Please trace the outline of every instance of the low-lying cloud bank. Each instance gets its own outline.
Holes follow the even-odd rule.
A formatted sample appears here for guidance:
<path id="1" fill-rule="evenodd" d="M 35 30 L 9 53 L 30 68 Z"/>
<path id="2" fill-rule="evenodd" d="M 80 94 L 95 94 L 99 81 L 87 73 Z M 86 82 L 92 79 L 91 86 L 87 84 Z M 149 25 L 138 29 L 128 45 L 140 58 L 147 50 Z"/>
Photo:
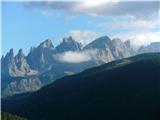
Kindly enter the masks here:
<path id="1" fill-rule="evenodd" d="M 93 59 L 94 59 L 95 55 L 96 57 L 97 50 L 93 49 L 95 50 L 78 51 L 80 52 L 75 51 L 77 52 L 73 51 L 69 51 L 54 55 L 54 57 L 57 61 L 61 62 L 70 63 L 78 63 L 87 62 Z"/>

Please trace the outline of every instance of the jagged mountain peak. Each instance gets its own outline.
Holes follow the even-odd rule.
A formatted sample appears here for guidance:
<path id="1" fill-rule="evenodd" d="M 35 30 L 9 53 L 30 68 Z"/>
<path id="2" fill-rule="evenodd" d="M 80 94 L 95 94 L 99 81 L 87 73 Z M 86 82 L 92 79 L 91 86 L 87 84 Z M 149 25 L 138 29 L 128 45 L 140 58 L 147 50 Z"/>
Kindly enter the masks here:
<path id="1" fill-rule="evenodd" d="M 14 53 L 13 48 L 11 48 L 8 53 L 8 55 L 14 57 Z"/>
<path id="2" fill-rule="evenodd" d="M 121 43 L 122 43 L 121 39 L 119 38 L 114 38 L 113 37 L 112 42 Z"/>
<path id="3" fill-rule="evenodd" d="M 53 46 L 52 41 L 50 39 L 46 39 L 45 41 L 41 43 L 39 47 L 46 48 L 52 48 Z"/>
<path id="4" fill-rule="evenodd" d="M 80 42 L 77 41 L 71 36 L 67 37 L 65 37 L 63 38 L 61 43 L 59 44 L 70 44 L 77 45 L 78 44 L 82 46 Z"/>
<path id="5" fill-rule="evenodd" d="M 17 56 L 24 57 L 26 55 L 23 53 L 23 49 L 19 49 Z"/>
<path id="6" fill-rule="evenodd" d="M 103 36 L 98 38 L 94 41 L 105 42 L 110 42 L 112 40 L 107 36 Z"/>
<path id="7" fill-rule="evenodd" d="M 101 48 L 99 49 L 104 48 L 105 48 L 109 47 L 111 43 L 111 39 L 107 36 L 104 36 L 100 37 L 95 40 L 84 47 L 84 49 L 94 49 L 97 48 L 95 49 L 99 48 L 97 49 Z"/>
<path id="8" fill-rule="evenodd" d="M 34 52 L 35 48 L 36 49 L 33 45 L 30 49 L 30 53 Z"/>
<path id="9" fill-rule="evenodd" d="M 23 64 L 22 63 L 25 59 L 25 54 L 24 54 L 22 49 L 19 49 L 18 53 L 15 57 L 15 62 L 19 64 Z"/>
<path id="10" fill-rule="evenodd" d="M 112 38 L 112 45 L 115 47 L 124 47 L 122 48 L 126 47 L 126 46 L 122 40 L 118 38 L 114 38 L 113 40 Z"/>
<path id="11" fill-rule="evenodd" d="M 131 41 L 129 40 L 127 40 L 123 43 L 127 46 L 125 47 L 132 48 L 131 43 Z"/>
<path id="12" fill-rule="evenodd" d="M 74 39 L 72 36 L 67 37 L 63 38 L 62 43 L 72 44 L 76 44 L 74 45 L 79 44 L 81 47 L 82 45 L 82 44 Z"/>
<path id="13" fill-rule="evenodd" d="M 2 55 L 1 60 L 5 59 L 4 58 L 4 55 Z"/>
<path id="14" fill-rule="evenodd" d="M 14 62 L 14 53 L 13 48 L 11 48 L 4 58 L 4 61 L 7 61 Z"/>
<path id="15" fill-rule="evenodd" d="M 9 53 L 13 54 L 13 49 L 12 47 L 9 51 Z"/>
<path id="16" fill-rule="evenodd" d="M 73 51 L 81 51 L 82 49 L 82 44 L 73 39 L 70 35 L 69 37 L 67 37 L 63 38 L 62 42 L 56 47 L 55 51 L 59 53 L 60 52 Z"/>
<path id="17" fill-rule="evenodd" d="M 71 42 L 76 41 L 71 37 L 73 36 L 71 36 L 63 38 L 63 42 Z"/>
<path id="18" fill-rule="evenodd" d="M 19 50 L 16 56 L 15 55 L 15 59 L 25 59 L 26 56 L 25 55 L 23 51 L 23 49 L 19 49 Z"/>

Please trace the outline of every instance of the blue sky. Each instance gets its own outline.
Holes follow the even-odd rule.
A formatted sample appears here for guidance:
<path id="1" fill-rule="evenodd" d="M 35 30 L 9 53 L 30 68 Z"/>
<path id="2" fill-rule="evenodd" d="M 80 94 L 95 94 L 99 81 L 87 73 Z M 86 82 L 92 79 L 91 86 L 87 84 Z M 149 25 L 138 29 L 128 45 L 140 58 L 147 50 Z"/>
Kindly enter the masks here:
<path id="1" fill-rule="evenodd" d="M 21 47 L 27 55 L 31 46 L 37 46 L 46 39 L 49 38 L 52 40 L 54 47 L 58 44 L 63 37 L 72 35 L 77 41 L 81 42 L 85 45 L 96 38 L 103 35 L 107 35 L 112 38 L 117 37 L 121 38 L 123 41 L 129 39 L 133 39 L 132 42 L 135 46 L 146 44 L 149 44 L 150 42 L 159 41 L 159 7 L 156 2 L 141 2 L 143 3 L 135 2 L 130 2 L 126 3 L 117 1 L 113 3 L 107 2 L 103 3 L 98 2 L 98 0 L 92 0 L 95 2 L 70 2 L 60 1 L 55 2 L 51 1 L 33 2 L 2 2 L 2 54 L 6 54 L 10 48 L 14 49 L 15 55 Z M 130 5 L 132 7 L 127 7 Z M 145 15 L 148 14 L 148 16 Z"/>

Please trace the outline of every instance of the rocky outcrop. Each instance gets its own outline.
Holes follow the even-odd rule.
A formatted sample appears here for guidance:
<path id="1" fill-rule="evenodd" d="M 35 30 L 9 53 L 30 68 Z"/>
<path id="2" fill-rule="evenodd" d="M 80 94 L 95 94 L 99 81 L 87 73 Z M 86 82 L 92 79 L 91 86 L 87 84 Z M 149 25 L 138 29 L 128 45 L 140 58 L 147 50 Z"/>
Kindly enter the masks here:
<path id="1" fill-rule="evenodd" d="M 130 50 L 120 39 L 117 38 L 112 40 L 112 44 L 110 48 L 114 57 L 114 59 L 120 59 L 131 56 L 132 54 L 132 52 Z"/>
<path id="2" fill-rule="evenodd" d="M 2 94 L 3 97 L 10 95 L 23 93 L 33 91 L 35 91 L 41 88 L 42 86 L 42 84 L 40 80 L 36 77 L 32 78 L 23 78 L 20 80 L 19 81 L 15 78 L 11 80 L 11 81 L 3 91 Z"/>
<path id="3" fill-rule="evenodd" d="M 116 39 L 111 40 L 109 37 L 105 36 L 103 37 L 101 37 L 92 42 L 83 48 L 86 50 L 87 49 L 97 49 L 98 51 L 97 57 L 98 61 L 103 61 L 105 63 L 110 62 L 110 61 L 119 59 L 131 56 L 132 55 L 132 51 L 119 39 L 118 38 Z"/>
<path id="4" fill-rule="evenodd" d="M 25 56 L 22 49 L 20 49 L 18 53 L 15 57 L 15 62 L 18 70 L 22 71 L 24 73 L 29 73 L 30 72 L 30 68 L 28 64 L 27 63 Z"/>
<path id="5" fill-rule="evenodd" d="M 39 45 L 39 46 L 35 48 L 36 47 L 31 47 L 30 51 L 27 57 L 27 61 L 30 67 L 35 70 L 39 72 L 42 72 L 46 70 L 44 69 L 46 69 L 52 65 L 53 61 L 53 48 L 54 48 L 52 43 L 51 40 L 48 39 L 46 40 Z"/>
<path id="6" fill-rule="evenodd" d="M 82 46 L 81 43 L 79 43 L 76 41 L 71 37 L 66 37 L 68 38 L 63 38 L 62 42 L 55 48 L 55 52 L 58 53 L 60 53 L 70 51 L 81 51 L 82 50 Z"/>
<path id="7" fill-rule="evenodd" d="M 35 75 L 36 73 L 36 71 L 30 69 L 30 67 L 27 62 L 25 55 L 26 54 L 24 54 L 22 49 L 21 48 L 16 56 L 14 56 L 14 54 L 13 49 L 11 49 L 6 55 L 5 57 L 1 59 L 2 70 L 1 74 L 2 72 L 2 78 L 13 77 L 24 76 L 31 75 Z"/>
<path id="8" fill-rule="evenodd" d="M 1 74 L 2 72 L 2 79 L 4 77 L 8 77 L 13 76 L 11 77 L 18 76 L 22 76 L 23 74 L 23 72 L 19 70 L 18 69 L 15 62 L 14 54 L 13 49 L 10 49 L 10 50 L 2 60 L 1 58 L 1 63 L 2 67 L 1 65 L 2 70 Z"/>

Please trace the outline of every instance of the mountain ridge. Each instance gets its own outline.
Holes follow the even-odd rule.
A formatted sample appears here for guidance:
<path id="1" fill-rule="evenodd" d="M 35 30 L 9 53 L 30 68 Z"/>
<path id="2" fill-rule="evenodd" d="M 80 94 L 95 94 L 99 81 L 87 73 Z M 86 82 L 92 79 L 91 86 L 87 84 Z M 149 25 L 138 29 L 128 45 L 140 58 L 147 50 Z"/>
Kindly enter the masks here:
<path id="1" fill-rule="evenodd" d="M 4 111 L 11 112 L 29 119 L 29 120 L 40 119 L 38 120 L 45 119 L 47 120 L 52 119 L 56 119 L 60 120 L 67 119 L 75 119 L 79 120 L 86 119 L 90 119 L 94 120 L 103 118 L 110 120 L 124 119 L 125 120 L 131 119 L 132 120 L 136 119 L 139 120 L 143 119 L 150 120 L 158 120 L 159 117 L 158 110 L 160 107 L 159 99 L 160 84 L 159 80 L 160 76 L 159 74 L 160 68 L 160 53 L 150 53 L 148 54 L 143 54 L 129 58 L 111 62 L 107 64 L 97 67 L 86 70 L 78 74 L 62 78 L 49 85 L 42 88 L 38 91 L 33 93 L 20 95 L 16 97 L 12 97 L 7 100 L 2 100 L 2 110 Z M 126 59 L 133 62 L 125 63 Z M 36 113 L 37 110 L 44 114 Z"/>
<path id="2" fill-rule="evenodd" d="M 87 45 L 83 47 L 82 47 L 81 43 L 78 42 L 70 36 L 63 39 L 61 43 L 58 46 L 54 47 L 51 40 L 47 39 L 38 46 L 36 47 L 31 47 L 31 49 L 27 56 L 24 54 L 22 49 L 19 50 L 18 54 L 14 56 L 13 48 L 6 55 L 6 56 L 1 58 L 2 69 L 1 74 L 2 72 L 2 89 L 2 94 L 4 90 L 14 94 L 14 89 L 20 89 L 16 86 L 22 87 L 21 86 L 19 82 L 15 83 L 14 81 L 16 81 L 17 77 L 24 77 L 28 80 L 28 76 L 29 77 L 34 81 L 33 77 L 31 76 L 36 76 L 35 79 L 39 81 L 43 85 L 45 85 L 54 81 L 46 81 L 46 78 L 54 78 L 54 80 L 58 79 L 66 75 L 71 74 L 69 73 L 75 74 L 84 70 L 85 69 L 93 67 L 107 63 L 116 60 L 124 58 L 135 55 L 139 53 L 143 53 L 151 51 L 152 52 L 156 52 L 156 51 L 160 52 L 160 49 L 158 49 L 159 42 L 149 45 L 151 46 L 144 47 L 138 50 L 138 52 L 135 52 L 132 48 L 129 41 L 127 42 L 122 42 L 120 39 L 116 38 L 111 40 L 108 36 L 103 36 L 96 39 Z M 70 52 L 70 57 L 76 57 L 72 55 L 72 51 L 75 55 L 80 56 L 84 59 L 84 62 L 74 63 L 69 63 L 65 62 L 66 56 L 69 61 L 69 57 L 65 55 Z M 153 51 L 153 46 L 157 46 L 155 50 Z M 29 84 L 29 81 L 27 81 L 29 85 L 33 86 L 34 88 L 34 85 Z M 10 88 L 6 87 L 8 86 L 13 86 Z M 144 49 L 148 49 L 145 52 Z M 86 60 L 85 62 L 86 56 L 88 60 Z M 18 92 L 21 93 L 21 91 Z M 64 59 L 62 60 L 59 59 Z"/>

